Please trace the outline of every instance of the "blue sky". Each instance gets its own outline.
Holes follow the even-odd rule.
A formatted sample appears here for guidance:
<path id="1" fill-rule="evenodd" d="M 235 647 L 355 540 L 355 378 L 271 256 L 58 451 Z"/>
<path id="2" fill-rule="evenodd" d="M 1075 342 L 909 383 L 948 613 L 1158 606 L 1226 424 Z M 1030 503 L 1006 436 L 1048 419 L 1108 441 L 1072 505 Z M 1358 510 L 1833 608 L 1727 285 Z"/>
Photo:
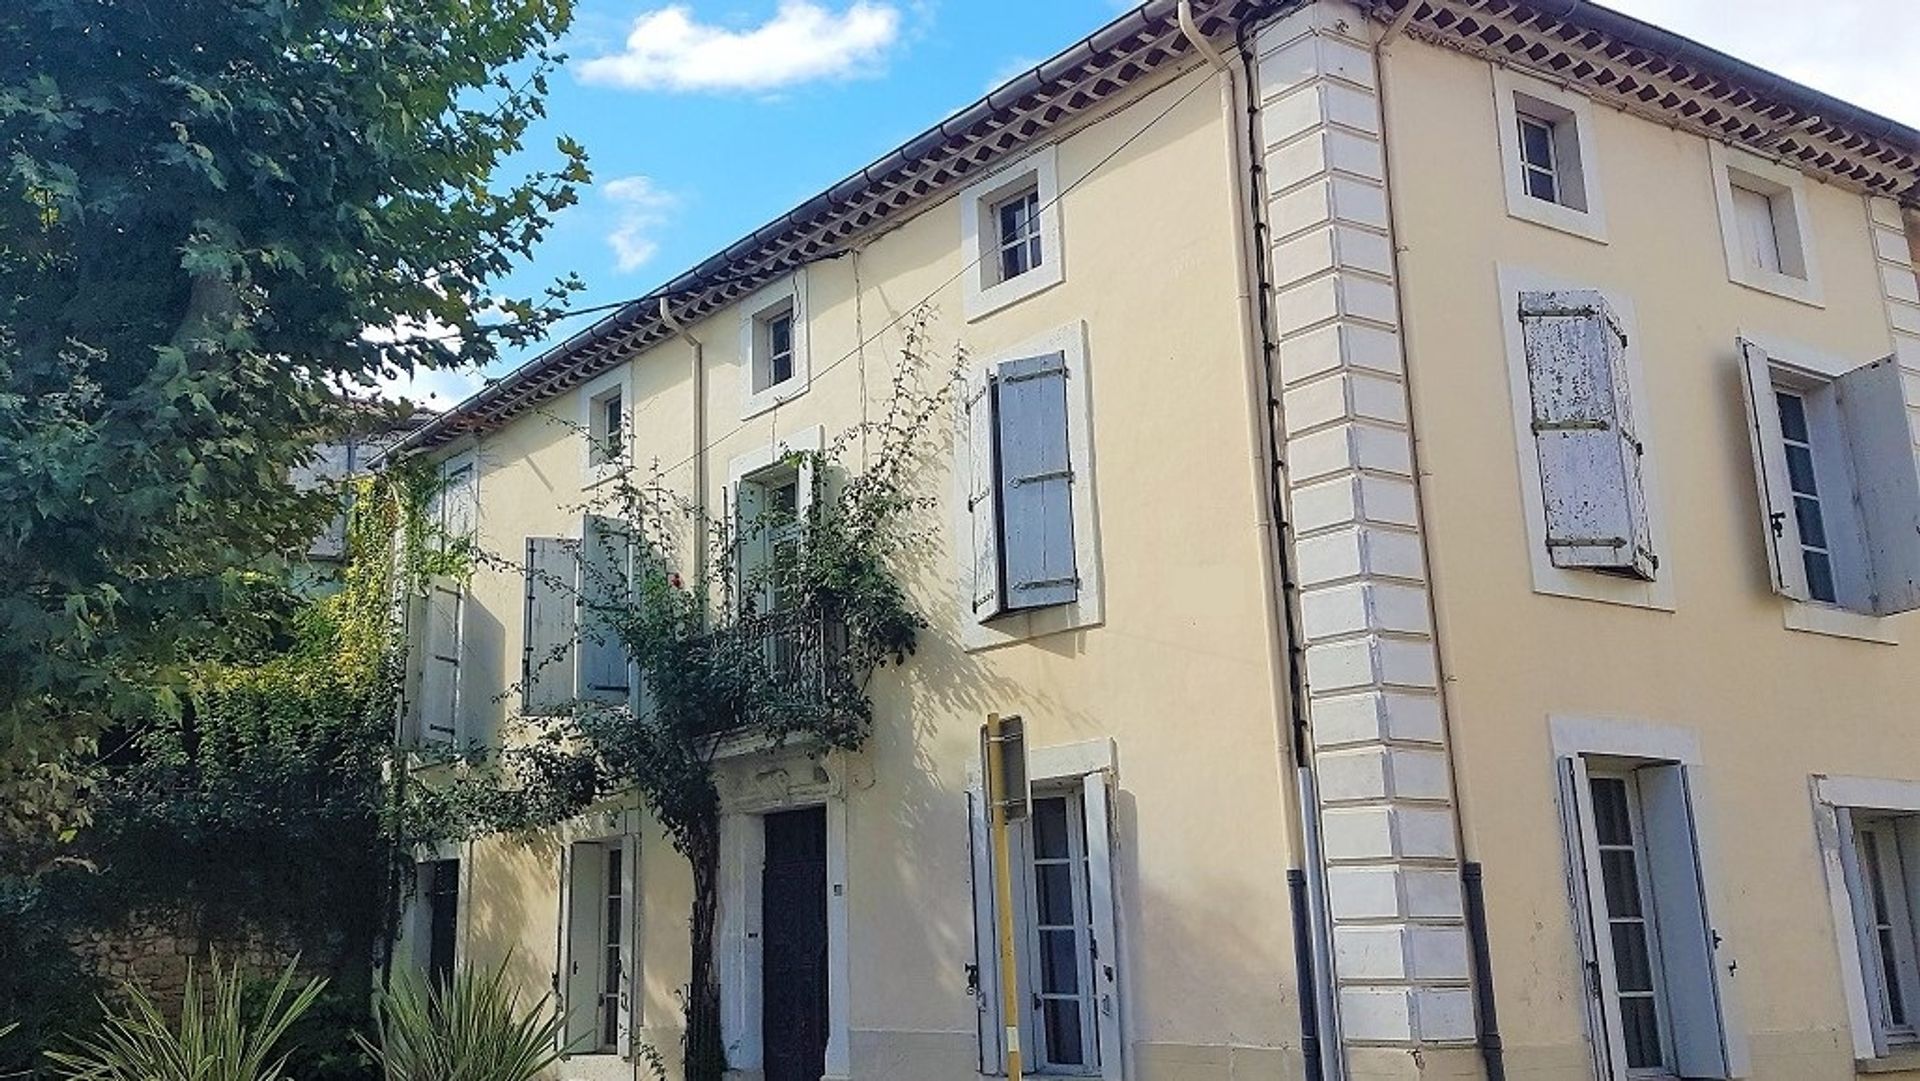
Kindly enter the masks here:
<path id="1" fill-rule="evenodd" d="M 573 306 L 592 306 L 640 295 L 913 136 L 1004 80 L 1082 38 L 1130 5 L 1114 0 L 577 0 L 576 21 L 562 47 L 571 60 L 553 81 L 548 120 L 530 139 L 536 152 L 565 132 L 587 146 L 595 182 L 561 218 L 534 260 L 509 284 L 527 290 L 572 270 L 588 283 Z M 1740 20 L 1727 19 L 1727 0 L 1612 0 L 1611 5 L 1918 127 L 1920 104 L 1913 73 L 1920 70 L 1920 20 L 1889 18 L 1887 0 L 1826 0 L 1813 18 L 1803 0 L 1743 0 Z M 396 389 L 443 409 L 528 354 L 505 358 L 488 372 L 433 372 Z M 561 337 L 590 321 L 577 318 L 562 325 Z"/>

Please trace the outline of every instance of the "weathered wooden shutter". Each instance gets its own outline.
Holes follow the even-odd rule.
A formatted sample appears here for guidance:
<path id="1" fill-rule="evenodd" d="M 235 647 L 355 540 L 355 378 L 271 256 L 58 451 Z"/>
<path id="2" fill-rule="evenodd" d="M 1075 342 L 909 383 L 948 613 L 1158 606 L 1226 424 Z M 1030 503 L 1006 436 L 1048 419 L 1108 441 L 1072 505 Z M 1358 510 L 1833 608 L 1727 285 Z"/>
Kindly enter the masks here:
<path id="1" fill-rule="evenodd" d="M 1549 553 L 1554 566 L 1619 570 L 1650 581 L 1657 571 L 1641 476 L 1642 445 L 1637 437 L 1626 360 L 1626 340 L 1600 292 L 1589 290 L 1521 292 L 1519 309 L 1531 394 L 1531 421 L 1540 471 Z"/>
<path id="2" fill-rule="evenodd" d="M 460 669 L 463 637 L 464 591 L 457 581 L 445 576 L 435 576 L 428 585 L 420 607 L 422 640 L 420 651 L 421 670 L 418 695 L 419 737 L 426 742 L 452 742 L 460 738 Z"/>
<path id="3" fill-rule="evenodd" d="M 1848 984 L 1858 980 L 1859 988 L 1848 987 L 1850 1023 L 1856 1045 L 1856 1058 L 1884 1056 L 1889 1050 L 1888 1036 L 1878 1005 L 1876 991 L 1882 978 L 1876 941 L 1875 914 L 1872 909 L 1872 887 L 1861 864 L 1856 831 L 1851 808 L 1834 807 L 1837 834 L 1837 853 L 1851 917 L 1849 943 L 1858 959 L 1851 967 L 1843 959 L 1843 970 L 1854 969 L 1845 976 Z M 1859 1046 L 1864 1034 L 1867 1045 L 1864 1049 Z"/>
<path id="4" fill-rule="evenodd" d="M 1768 354 L 1762 347 L 1744 339 L 1736 339 L 1741 359 L 1742 379 L 1765 543 L 1774 591 L 1792 599 L 1806 601 L 1810 596 L 1785 452 L 1785 447 Z"/>
<path id="5" fill-rule="evenodd" d="M 1850 449 L 1871 573 L 1871 602 L 1875 614 L 1890 614 L 1920 608 L 1920 469 L 1900 365 L 1891 356 L 1845 373 L 1835 381 L 1843 426 Z"/>
<path id="6" fill-rule="evenodd" d="M 522 712 L 529 716 L 541 716 L 574 699 L 576 674 L 574 659 L 577 619 L 578 541 L 548 537 L 528 537 L 525 567 L 526 592 L 522 676 Z"/>
<path id="7" fill-rule="evenodd" d="M 1573 755 L 1559 760 L 1563 832 L 1568 858 L 1568 882 L 1579 947 L 1595 1077 L 1613 1081 L 1624 1076 L 1626 1057 L 1623 1033 L 1617 1007 L 1617 990 L 1609 926 L 1601 907 L 1606 895 L 1600 869 L 1592 858 L 1594 817 L 1591 799 L 1590 780 L 1584 759 Z"/>
<path id="8" fill-rule="evenodd" d="M 1676 764 L 1637 769 L 1645 829 L 1649 874 L 1657 916 L 1656 926 L 1666 986 L 1673 1049 L 1679 1074 L 1689 1078 L 1732 1078 L 1742 1075 L 1745 1056 L 1738 1028 L 1731 1023 L 1729 979 L 1733 968 L 1728 947 L 1714 926 L 1708 901 L 1694 788 L 1699 782 L 1695 768 Z"/>
<path id="9" fill-rule="evenodd" d="M 1117 926 L 1111 814 L 1107 772 L 1101 771 L 1085 775 L 1082 785 L 1093 939 L 1093 995 L 1100 1075 L 1106 1081 L 1121 1081 L 1124 1076 L 1124 1019 L 1119 981 L 1121 957 Z"/>
<path id="10" fill-rule="evenodd" d="M 964 449 L 970 556 L 969 597 L 972 613 L 977 620 L 986 620 L 1005 611 L 1001 556 L 1001 521 L 999 501 L 995 377 L 989 372 L 978 382 L 967 386 L 963 404 L 964 419 L 959 434 Z"/>
<path id="11" fill-rule="evenodd" d="M 569 845 L 567 888 L 564 901 L 566 916 L 565 953 L 560 981 L 565 991 L 564 1026 L 566 1046 L 572 1054 L 590 1053 L 601 1047 L 599 1026 L 604 904 L 605 848 L 597 843 L 576 843 Z"/>
<path id="12" fill-rule="evenodd" d="M 1066 364 L 1063 353 L 1004 362 L 998 370 L 997 398 L 1000 498 L 1004 568 L 1005 608 L 1015 610 L 1070 603 L 1077 599 L 1079 588 L 1074 549 L 1073 488 L 1075 477 L 1069 453 Z"/>
<path id="13" fill-rule="evenodd" d="M 999 962 L 992 849 L 985 798 L 979 785 L 968 789 L 971 884 L 974 939 L 972 979 L 976 1013 L 977 1065 L 983 1075 L 1002 1075 L 1006 1073 L 1003 1022 L 999 992 Z"/>
<path id="14" fill-rule="evenodd" d="M 584 699 L 615 704 L 627 704 L 631 693 L 631 659 L 620 630 L 631 601 L 632 539 L 627 524 L 616 519 L 589 515 L 583 523 L 580 559 L 580 634 L 577 648 L 579 696 Z"/>
<path id="15" fill-rule="evenodd" d="M 640 875 L 638 869 L 639 843 L 637 835 L 627 834 L 619 842 L 622 848 L 621 918 L 622 922 L 619 960 L 620 970 L 616 1052 L 625 1059 L 633 1055 L 634 1035 L 640 1021 L 637 984 L 639 972 L 639 954 L 637 949 Z"/>

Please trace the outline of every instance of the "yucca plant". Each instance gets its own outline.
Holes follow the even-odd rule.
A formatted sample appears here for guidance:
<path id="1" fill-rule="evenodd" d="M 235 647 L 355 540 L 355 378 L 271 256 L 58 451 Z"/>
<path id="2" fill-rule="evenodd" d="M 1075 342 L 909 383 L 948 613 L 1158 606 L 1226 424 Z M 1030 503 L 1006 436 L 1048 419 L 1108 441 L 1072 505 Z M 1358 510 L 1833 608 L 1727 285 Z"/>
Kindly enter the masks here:
<path id="1" fill-rule="evenodd" d="M 487 974 L 463 967 L 444 985 L 430 985 L 416 973 L 404 976 L 375 1005 L 378 1045 L 355 1036 L 375 1058 L 389 1081 L 530 1081 L 559 1059 L 561 1022 L 545 994 L 528 1009 L 523 1009 L 518 994 L 507 985 L 504 963 Z"/>
<path id="2" fill-rule="evenodd" d="M 173 1026 L 150 996 L 132 985 L 125 987 L 125 1005 L 102 1004 L 106 1015 L 100 1033 L 77 1041 L 73 1052 L 48 1051 L 56 1076 L 71 1081 L 282 1081 L 287 1054 L 274 1052 L 292 1023 L 311 1006 L 326 984 L 314 978 L 298 991 L 294 990 L 296 962 L 289 962 L 256 1011 L 243 1007 L 244 980 L 238 966 L 224 967 L 215 959 L 205 988 L 191 965 L 186 973 L 179 1022 Z"/>

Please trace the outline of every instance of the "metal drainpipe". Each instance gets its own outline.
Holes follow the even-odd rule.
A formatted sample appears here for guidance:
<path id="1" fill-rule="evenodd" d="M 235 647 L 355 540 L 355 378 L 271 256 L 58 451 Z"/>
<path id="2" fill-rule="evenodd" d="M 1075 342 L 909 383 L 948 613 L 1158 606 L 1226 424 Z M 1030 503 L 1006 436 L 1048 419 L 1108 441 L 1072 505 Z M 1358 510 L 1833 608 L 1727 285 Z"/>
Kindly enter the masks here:
<path id="1" fill-rule="evenodd" d="M 1473 992 L 1477 1016 L 1478 1044 L 1489 1081 L 1505 1081 L 1504 1050 L 1499 1030 L 1491 967 L 1491 951 L 1485 909 L 1482 865 L 1473 859 L 1466 828 L 1467 802 L 1460 778 L 1453 724 L 1455 698 L 1450 675 L 1448 622 L 1434 565 L 1438 558 L 1438 543 L 1428 519 L 1430 481 L 1422 465 L 1421 440 L 1414 390 L 1414 372 L 1412 322 L 1406 302 L 1406 276 L 1398 226 L 1402 221 L 1393 166 L 1393 124 L 1386 63 L 1387 45 L 1399 37 L 1412 20 L 1421 0 L 1403 0 L 1404 7 L 1391 19 L 1385 32 L 1374 36 L 1372 47 L 1381 115 L 1381 142 L 1396 310 L 1398 316 L 1407 398 L 1412 467 L 1417 491 L 1416 510 L 1426 566 L 1430 616 L 1434 630 L 1436 673 L 1442 705 L 1442 721 L 1454 810 L 1454 829 L 1461 865 L 1463 900 L 1472 959 Z M 1370 17 L 1388 6 L 1388 0 L 1370 0 L 1366 9 Z"/>
<path id="2" fill-rule="evenodd" d="M 691 350 L 692 388 L 693 488 L 694 500 L 692 556 L 693 560 L 693 582 L 704 588 L 708 553 L 708 450 L 706 444 L 706 380 L 703 343 L 688 330 L 671 312 L 667 298 L 659 299 L 659 312 L 663 324 L 690 345 Z"/>
<path id="3" fill-rule="evenodd" d="M 1258 114 L 1251 95 L 1252 67 L 1244 42 L 1251 17 L 1236 26 L 1236 47 L 1245 70 L 1244 77 L 1198 29 L 1189 0 L 1179 0 L 1176 17 L 1183 36 L 1222 76 L 1221 101 L 1228 144 L 1230 198 L 1235 218 L 1236 273 L 1251 432 L 1256 433 L 1256 469 L 1265 482 L 1260 508 L 1261 576 L 1269 601 L 1265 622 L 1271 655 L 1284 658 L 1286 684 L 1274 683 L 1275 717 L 1287 719 L 1282 738 L 1292 760 L 1295 811 L 1288 882 L 1293 905 L 1303 1062 L 1307 1081 L 1337 1081 L 1344 1076 L 1334 1009 L 1330 935 L 1307 719 L 1304 657 L 1300 644 L 1297 586 L 1292 573 L 1290 533 L 1283 517 L 1284 485 L 1275 419 L 1278 403 L 1270 374 L 1277 347 L 1269 328 L 1260 168 L 1252 153 Z M 1300 6 L 1304 0 L 1291 0 L 1260 16 L 1277 16 Z"/>

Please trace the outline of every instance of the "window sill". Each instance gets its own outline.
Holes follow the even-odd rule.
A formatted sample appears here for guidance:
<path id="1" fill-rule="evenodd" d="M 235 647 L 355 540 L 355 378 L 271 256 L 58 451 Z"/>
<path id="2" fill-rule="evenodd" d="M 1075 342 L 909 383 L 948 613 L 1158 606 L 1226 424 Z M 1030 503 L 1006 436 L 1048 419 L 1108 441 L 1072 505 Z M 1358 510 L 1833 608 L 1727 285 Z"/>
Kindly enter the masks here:
<path id="1" fill-rule="evenodd" d="M 1856 1074 L 1871 1075 L 1916 1071 L 1920 1071 L 1920 1048 L 1902 1048 L 1877 1058 L 1856 1060 Z"/>
<path id="2" fill-rule="evenodd" d="M 794 400 L 809 390 L 810 382 L 806 377 L 797 376 L 750 395 L 743 404 L 740 416 L 741 421 L 748 420 Z"/>
<path id="3" fill-rule="evenodd" d="M 1509 192 L 1508 212 L 1511 217 L 1603 245 L 1608 243 L 1604 220 L 1594 211 L 1584 211 L 1521 194 Z"/>
<path id="4" fill-rule="evenodd" d="M 967 620 L 962 628 L 961 640 L 965 651 L 974 652 L 1071 631 L 1083 630 L 1098 626 L 1104 621 L 1102 607 L 1097 599 L 1083 595 L 1081 599 L 1073 603 L 1006 613 L 985 622 Z"/>
<path id="5" fill-rule="evenodd" d="M 1736 285 L 1824 310 L 1825 306 L 1818 287 L 1814 282 L 1782 273 L 1771 273 L 1760 269 L 1729 268 L 1729 280 Z"/>
<path id="6" fill-rule="evenodd" d="M 1827 605 L 1789 600 L 1782 603 L 1784 626 L 1790 630 L 1888 645 L 1899 645 L 1899 639 L 1893 630 L 1891 617 L 1875 616 Z"/>
<path id="7" fill-rule="evenodd" d="M 1039 294 L 1061 283 L 1065 279 L 1056 246 L 1052 256 L 1033 269 L 1016 277 L 968 294 L 965 298 L 965 315 L 968 322 L 975 321 L 1018 302 Z M 980 268 L 976 265 L 967 270 L 968 275 L 977 274 Z"/>

